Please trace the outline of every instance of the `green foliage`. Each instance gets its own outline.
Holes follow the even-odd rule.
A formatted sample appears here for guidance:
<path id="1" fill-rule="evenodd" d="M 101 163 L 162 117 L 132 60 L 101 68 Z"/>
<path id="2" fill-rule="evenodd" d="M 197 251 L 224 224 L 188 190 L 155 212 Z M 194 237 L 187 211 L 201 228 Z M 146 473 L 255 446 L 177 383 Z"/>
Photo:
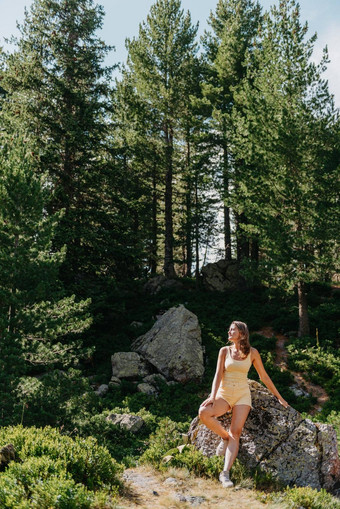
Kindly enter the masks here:
<path id="1" fill-rule="evenodd" d="M 333 409 L 338 410 L 340 403 L 340 397 L 338 389 L 340 381 L 340 359 L 337 351 L 331 347 L 325 348 L 310 346 L 305 343 L 309 340 L 301 341 L 295 340 L 288 346 L 289 356 L 289 367 L 297 371 L 302 371 L 311 381 L 324 387 L 331 400 L 329 405 L 325 404 L 324 412 L 329 411 Z"/>
<path id="2" fill-rule="evenodd" d="M 80 370 L 70 369 L 66 371 L 56 370 L 43 375 L 39 378 L 33 377 L 21 377 L 18 381 L 18 385 L 15 392 L 16 399 L 18 407 L 18 413 L 16 421 L 29 426 L 36 424 L 43 426 L 48 425 L 60 428 L 73 429 L 77 421 L 79 409 L 81 409 L 81 414 L 84 418 L 94 412 L 98 406 L 98 399 L 90 386 L 87 378 L 83 377 Z"/>
<path id="3" fill-rule="evenodd" d="M 106 447 L 114 459 L 119 462 L 123 462 L 126 466 L 130 466 L 135 463 L 146 447 L 146 441 L 150 433 L 154 431 L 157 425 L 157 419 L 154 415 L 143 408 L 137 412 L 133 412 L 129 407 L 123 407 L 110 408 L 99 414 L 88 416 L 78 415 L 74 422 L 78 434 L 83 437 L 94 436 L 99 444 Z M 145 422 L 142 428 L 137 434 L 120 427 L 119 425 L 115 425 L 106 417 L 113 413 L 118 414 L 127 413 L 140 416 Z"/>
<path id="4" fill-rule="evenodd" d="M 223 458 L 216 456 L 207 457 L 202 452 L 197 450 L 193 445 L 186 445 L 181 453 L 177 448 L 169 450 L 166 455 L 171 455 L 172 457 L 165 465 L 164 461 L 158 466 L 161 468 L 168 468 L 169 466 L 181 468 L 187 468 L 192 473 L 197 476 L 201 476 L 209 478 L 213 478 L 217 479 L 219 474 L 223 469 Z M 234 476 L 232 476 L 233 480 Z"/>
<path id="5" fill-rule="evenodd" d="M 5 509 L 13 509 L 35 507 L 46 509 L 53 507 L 63 509 L 81 508 L 86 509 L 94 508 L 99 501 L 110 503 L 110 498 L 115 495 L 120 484 L 117 476 L 121 471 L 120 465 L 111 457 L 106 449 L 98 445 L 94 438 L 74 438 L 63 436 L 55 429 L 49 428 L 25 428 L 19 426 L 0 429 L 0 444 L 13 443 L 21 462 L 11 462 L 5 472 L 0 473 L 0 496 L 1 506 Z"/>
<path id="6" fill-rule="evenodd" d="M 149 436 L 148 445 L 146 450 L 142 455 L 140 459 L 141 463 L 149 463 L 158 468 L 167 452 L 168 451 L 176 447 L 182 443 L 182 438 L 181 433 L 187 432 L 188 423 L 177 423 L 166 417 L 159 421 L 157 430 Z"/>
<path id="7" fill-rule="evenodd" d="M 252 333 L 254 334 L 250 334 L 250 342 L 251 346 L 257 349 L 261 352 L 261 355 L 268 352 L 272 352 L 275 351 L 277 338 L 273 336 L 274 337 L 266 337 L 262 335 L 257 333 Z"/>
<path id="8" fill-rule="evenodd" d="M 250 273 L 255 267 L 256 277 L 267 283 L 288 289 L 297 288 L 301 310 L 299 335 L 309 335 L 307 306 L 305 296 L 306 284 L 329 275 L 337 264 L 336 243 L 336 231 L 339 225 L 337 210 L 337 189 L 339 157 L 338 138 L 338 114 L 326 80 L 322 76 L 328 60 L 326 49 L 319 65 L 311 61 L 316 35 L 306 40 L 307 24 L 301 25 L 299 4 L 293 0 L 283 0 L 266 15 L 260 32 L 247 56 L 247 74 L 235 94 L 237 106 L 234 111 L 236 155 L 246 163 L 235 187 L 233 206 L 239 215 L 245 214 L 251 221 L 243 221 L 241 227 L 245 234 L 258 239 L 261 250 L 260 263 L 249 267 Z"/>
<path id="9" fill-rule="evenodd" d="M 262 497 L 262 500 L 268 502 L 274 502 L 287 509 L 331 509 L 340 509 L 340 504 L 339 500 L 323 489 L 318 491 L 309 487 L 299 487 L 289 488 L 287 487 L 284 491 L 277 494 L 271 494 Z"/>
<path id="10" fill-rule="evenodd" d="M 20 378 L 30 374 L 43 373 L 56 367 L 68 368 L 77 364 L 81 358 L 87 357 L 92 349 L 83 349 L 80 335 L 90 326 L 91 318 L 88 313 L 89 299 L 78 302 L 75 296 L 67 296 L 59 277 L 59 269 L 65 255 L 65 248 L 58 250 L 53 249 L 53 240 L 60 214 L 46 215 L 46 208 L 48 201 L 48 180 L 45 175 L 39 177 L 33 170 L 31 149 L 19 133 L 9 145 L 5 140 L 0 158 L 1 179 L 0 184 L 0 311 L 1 343 L 0 380 L 1 406 L 6 422 L 21 422 L 17 418 L 17 405 L 16 392 Z"/>

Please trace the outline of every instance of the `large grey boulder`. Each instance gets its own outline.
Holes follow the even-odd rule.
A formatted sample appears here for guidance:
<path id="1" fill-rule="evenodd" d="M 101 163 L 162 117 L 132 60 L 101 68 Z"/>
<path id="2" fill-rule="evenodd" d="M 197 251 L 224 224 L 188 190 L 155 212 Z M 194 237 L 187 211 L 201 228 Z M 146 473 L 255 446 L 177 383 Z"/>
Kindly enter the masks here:
<path id="1" fill-rule="evenodd" d="M 331 492 L 340 481 L 340 463 L 337 448 L 336 434 L 332 426 L 313 422 L 302 418 L 301 414 L 292 408 L 285 409 L 267 389 L 257 382 L 249 381 L 252 397 L 253 408 L 250 413 L 244 427 L 240 441 L 239 460 L 249 468 L 259 467 L 264 470 L 269 472 L 286 485 L 307 486 L 317 489 L 324 488 Z M 218 436 L 207 428 L 197 417 L 192 422 L 188 433 L 190 441 L 207 456 L 213 456 L 220 440 Z M 219 419 L 228 430 L 231 420 L 230 414 L 226 414 Z"/>
<path id="2" fill-rule="evenodd" d="M 144 377 L 150 373 L 149 369 L 145 360 L 141 358 L 139 354 L 135 352 L 118 352 L 111 356 L 112 370 L 112 376 L 118 378 L 134 379 L 140 377 Z"/>
<path id="3" fill-rule="evenodd" d="M 192 380 L 200 380 L 204 373 L 202 344 L 200 327 L 196 316 L 182 305 L 170 309 L 157 320 L 151 330 L 144 335 L 136 339 L 132 345 L 132 349 L 140 354 L 162 374 L 168 379 L 173 379 L 183 383 Z"/>
<path id="4" fill-rule="evenodd" d="M 228 260 L 222 259 L 217 262 L 208 264 L 203 267 L 201 271 L 204 285 L 207 290 L 223 292 L 227 290 L 235 290 L 245 288 L 245 281 L 239 272 L 239 265 L 237 261 L 233 260 Z"/>

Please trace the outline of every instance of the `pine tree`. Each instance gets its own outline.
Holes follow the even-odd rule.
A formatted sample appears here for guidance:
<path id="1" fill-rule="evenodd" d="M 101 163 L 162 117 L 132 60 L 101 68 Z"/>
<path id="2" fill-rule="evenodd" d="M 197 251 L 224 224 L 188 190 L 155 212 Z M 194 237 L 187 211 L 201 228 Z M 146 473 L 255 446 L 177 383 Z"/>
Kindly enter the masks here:
<path id="1" fill-rule="evenodd" d="M 103 8 L 94 5 L 93 0 L 35 0 L 20 27 L 20 37 L 13 53 L 5 56 L 2 85 L 7 94 L 6 100 L 2 105 L 2 122 L 10 137 L 18 129 L 25 129 L 36 146 L 40 157 L 36 170 L 47 172 L 50 190 L 53 197 L 49 202 L 49 213 L 64 209 L 64 214 L 58 226 L 54 242 L 57 249 L 67 243 L 66 257 L 62 266 L 63 278 L 70 285 L 86 283 L 86 279 L 114 271 L 111 255 L 112 240 L 110 230 L 114 231 L 113 214 L 108 213 L 112 199 L 110 188 L 113 177 L 105 157 L 111 69 L 102 65 L 109 49 L 96 35 L 96 31 L 103 25 Z"/>
<path id="2" fill-rule="evenodd" d="M 49 215 L 45 212 L 49 197 L 48 180 L 45 175 L 38 176 L 33 168 L 36 161 L 36 152 L 25 139 L 18 134 L 7 143 L 2 139 L 2 152 L 0 160 L 0 332 L 1 370 L 0 381 L 1 403 L 2 408 L 11 411 L 7 406 L 7 400 L 13 397 L 19 378 L 29 374 L 38 369 L 40 373 L 58 366 L 64 369 L 77 364 L 81 357 L 88 354 L 83 347 L 78 335 L 88 328 L 91 322 L 88 312 L 89 301 L 76 301 L 75 296 L 67 296 L 58 277 L 59 268 L 65 256 L 65 247 L 59 251 L 53 251 L 53 236 L 61 214 Z"/>
<path id="3" fill-rule="evenodd" d="M 135 78 L 127 69 L 123 69 L 122 78 L 117 80 L 113 96 L 112 131 L 112 149 L 116 176 L 121 175 L 117 186 L 122 199 L 126 207 L 124 216 L 131 219 L 131 223 L 127 227 L 132 233 L 135 247 L 139 245 L 140 267 L 147 273 L 156 274 L 159 263 L 159 244 L 160 196 L 163 188 L 162 179 L 162 143 L 159 137 L 159 128 L 154 118 L 153 108 L 136 90 Z"/>
<path id="4" fill-rule="evenodd" d="M 210 104 L 210 116 L 211 142 L 218 154 L 218 172 L 220 176 L 220 191 L 224 209 L 224 234 L 225 258 L 229 260 L 232 258 L 232 238 L 230 200 L 230 189 L 237 184 L 236 168 L 240 166 L 240 162 L 236 162 L 233 147 L 233 132 L 232 113 L 234 106 L 234 87 L 238 85 L 247 71 L 243 61 L 257 31 L 260 20 L 261 9 L 258 2 L 251 0 L 219 0 L 215 13 L 211 13 L 209 21 L 212 32 L 206 32 L 203 41 L 206 63 L 206 78 L 203 88 L 207 103 Z"/>
<path id="5" fill-rule="evenodd" d="M 336 174 L 339 161 L 337 130 L 338 115 L 326 81 L 321 78 L 327 62 L 327 51 L 319 66 L 310 61 L 316 36 L 306 40 L 307 24 L 301 26 L 299 6 L 294 0 L 283 0 L 266 16 L 261 39 L 249 55 L 247 75 L 237 94 L 238 109 L 235 117 L 238 127 L 237 145 L 239 158 L 247 162 L 247 171 L 243 171 L 234 201 L 239 213 L 243 212 L 254 221 L 251 225 L 242 224 L 244 231 L 259 236 L 261 249 L 261 265 L 265 279 L 297 291 L 299 306 L 299 336 L 309 335 L 309 324 L 306 292 L 308 283 L 321 278 L 334 267 L 334 249 L 336 225 Z"/>
<path id="6" fill-rule="evenodd" d="M 184 107 L 186 80 L 196 48 L 195 38 L 198 27 L 192 27 L 190 13 L 184 14 L 179 0 L 158 0 L 151 8 L 147 21 L 140 25 L 138 38 L 127 40 L 128 56 L 128 67 L 135 80 L 137 91 L 145 101 L 149 102 L 153 112 L 154 123 L 158 126 L 159 134 L 163 146 L 162 167 L 165 182 L 164 197 L 164 227 L 165 231 L 164 254 L 164 272 L 167 277 L 175 277 L 175 273 L 173 252 L 174 246 L 173 201 L 173 178 L 176 171 L 174 154 L 177 138 L 178 120 Z"/>

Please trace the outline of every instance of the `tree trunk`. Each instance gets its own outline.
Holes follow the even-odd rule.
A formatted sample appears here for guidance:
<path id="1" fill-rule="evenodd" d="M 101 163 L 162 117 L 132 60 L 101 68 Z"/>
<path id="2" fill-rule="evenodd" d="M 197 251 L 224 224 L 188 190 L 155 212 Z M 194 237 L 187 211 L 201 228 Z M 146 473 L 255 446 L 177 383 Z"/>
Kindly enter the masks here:
<path id="1" fill-rule="evenodd" d="M 237 258 L 238 262 L 245 258 L 249 259 L 249 241 L 246 237 L 244 232 L 242 231 L 240 227 L 240 223 L 244 224 L 248 224 L 245 216 L 242 212 L 242 214 L 237 214 L 236 217 L 236 228 L 237 250 Z"/>
<path id="2" fill-rule="evenodd" d="M 173 134 L 171 126 L 166 125 L 165 130 L 165 140 L 166 144 L 165 149 L 166 166 L 165 189 L 165 242 L 164 265 L 164 273 L 167 278 L 172 278 L 176 277 L 173 259 L 173 223 L 172 206 L 173 194 L 172 190 L 173 170 Z"/>
<path id="3" fill-rule="evenodd" d="M 310 335 L 310 330 L 308 312 L 307 297 L 305 289 L 305 284 L 300 281 L 297 286 L 298 292 L 299 319 L 299 327 L 298 336 L 301 337 Z"/>
<path id="4" fill-rule="evenodd" d="M 157 225 L 157 185 L 156 172 L 156 168 L 153 168 L 152 175 L 152 237 L 151 242 L 150 265 L 151 273 L 152 275 L 156 274 L 157 268 L 157 234 L 158 230 Z"/>
<path id="5" fill-rule="evenodd" d="M 231 239 L 230 216 L 230 210 L 228 206 L 224 202 L 224 234 L 225 256 L 225 260 L 232 260 L 231 245 Z M 223 197 L 224 201 L 228 199 L 229 195 L 229 179 L 228 156 L 227 147 L 225 143 L 223 150 Z"/>
<path id="6" fill-rule="evenodd" d="M 195 252 L 196 264 L 195 271 L 196 287 L 198 288 L 200 284 L 199 263 L 200 263 L 199 254 L 199 235 L 198 202 L 198 186 L 197 177 L 196 175 L 195 182 Z"/>
<path id="7" fill-rule="evenodd" d="M 258 240 L 253 238 L 251 242 L 251 250 L 250 257 L 251 255 L 251 260 L 257 263 L 259 262 L 259 247 Z"/>
<path id="8" fill-rule="evenodd" d="M 190 143 L 191 142 L 187 141 L 187 168 L 188 176 L 187 180 L 186 203 L 186 276 L 191 278 L 192 272 L 192 216 L 191 193 L 192 192 L 191 187 L 190 166 L 191 162 Z"/>

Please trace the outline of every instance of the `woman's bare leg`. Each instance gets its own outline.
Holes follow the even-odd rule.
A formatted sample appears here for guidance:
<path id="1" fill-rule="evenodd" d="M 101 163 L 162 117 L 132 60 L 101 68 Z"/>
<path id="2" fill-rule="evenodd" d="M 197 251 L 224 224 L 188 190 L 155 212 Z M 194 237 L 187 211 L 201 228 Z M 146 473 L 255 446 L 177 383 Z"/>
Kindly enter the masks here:
<path id="1" fill-rule="evenodd" d="M 216 418 L 224 414 L 230 410 L 230 406 L 223 398 L 219 398 L 215 400 L 214 405 L 201 406 L 199 410 L 199 416 L 202 422 L 210 429 L 222 438 L 228 441 L 229 437 L 229 434 Z"/>
<path id="2" fill-rule="evenodd" d="M 237 456 L 239 448 L 239 441 L 244 425 L 249 413 L 251 407 L 248 405 L 237 405 L 233 407 L 233 411 L 231 425 L 229 431 L 229 440 L 228 445 L 225 456 L 224 471 L 229 471 L 231 468 Z"/>

